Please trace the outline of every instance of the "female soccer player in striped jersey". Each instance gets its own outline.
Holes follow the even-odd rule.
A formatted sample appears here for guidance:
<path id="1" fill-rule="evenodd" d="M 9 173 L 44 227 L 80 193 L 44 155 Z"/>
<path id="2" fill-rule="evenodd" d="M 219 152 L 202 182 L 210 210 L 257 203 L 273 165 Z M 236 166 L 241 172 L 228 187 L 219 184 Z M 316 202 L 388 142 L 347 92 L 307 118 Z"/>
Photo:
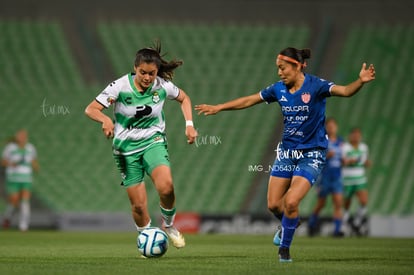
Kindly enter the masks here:
<path id="1" fill-rule="evenodd" d="M 345 210 L 343 219 L 345 223 L 350 223 L 350 215 L 349 210 L 351 205 L 351 201 L 354 194 L 357 196 L 359 203 L 359 208 L 356 216 L 353 220 L 351 225 L 353 230 L 357 235 L 361 235 L 360 229 L 361 225 L 366 218 L 367 211 L 368 195 L 367 185 L 366 168 L 371 167 L 371 162 L 369 159 L 369 150 L 367 145 L 362 140 L 362 136 L 361 129 L 356 127 L 352 129 L 349 135 L 348 140 L 344 145 L 342 149 L 342 157 L 343 167 L 342 172 L 344 188 L 344 198 L 345 196 L 344 207 Z"/>
<path id="2" fill-rule="evenodd" d="M 20 231 L 26 231 L 29 229 L 30 219 L 30 201 L 33 183 L 33 172 L 37 172 L 39 169 L 39 164 L 37 158 L 37 152 L 33 144 L 29 143 L 27 130 L 21 129 L 16 133 L 13 141 L 7 144 L 2 154 L 0 164 L 6 168 L 6 190 L 8 197 L 8 202 L 3 219 L 3 227 L 7 229 L 10 225 L 12 217 L 16 209 L 20 206 L 19 227 Z"/>
<path id="3" fill-rule="evenodd" d="M 376 78 L 373 64 L 367 66 L 363 63 L 358 79 L 345 86 L 337 85 L 312 75 L 304 73 L 303 69 L 307 66 L 305 60 L 310 58 L 310 49 L 299 50 L 295 48 L 286 48 L 280 52 L 276 59 L 276 64 L 280 80 L 259 92 L 252 95 L 243 97 L 219 105 L 196 105 L 195 109 L 206 115 L 213 115 L 221 111 L 244 109 L 263 102 L 269 103 L 279 102 L 284 119 L 284 130 L 282 140 L 277 147 L 277 155 L 272 170 L 268 186 L 268 208 L 275 216 L 281 220 L 282 226 L 281 232 L 276 232 L 274 240 L 275 245 L 279 245 L 279 262 L 292 262 L 289 249 L 299 220 L 299 205 L 316 180 L 322 169 L 326 159 L 326 151 L 328 144 L 324 125 L 325 121 L 325 112 L 326 98 L 330 96 L 350 97 L 357 93 L 364 84 Z"/>
<path id="4" fill-rule="evenodd" d="M 122 184 L 126 189 L 130 202 L 135 223 L 139 232 L 151 225 L 151 220 L 147 208 L 147 193 L 143 183 L 145 172 L 150 176 L 160 197 L 160 208 L 163 219 L 163 225 L 174 246 L 180 248 L 185 246 L 185 241 L 182 235 L 173 225 L 175 214 L 175 197 L 165 135 L 165 123 L 163 109 L 164 102 L 167 98 L 177 100 L 181 105 L 181 109 L 186 123 L 185 132 L 188 143 L 192 144 L 197 136 L 192 120 L 192 107 L 190 98 L 187 94 L 172 83 L 173 71 L 183 63 L 175 60 L 168 62 L 162 58 L 160 43 L 152 48 L 145 48 L 138 51 L 135 58 L 134 72 L 127 74 L 108 85 L 87 107 L 85 111 L 86 115 L 98 122 L 102 123 L 102 129 L 106 137 L 113 138 L 113 155 L 123 180 Z M 112 120 L 101 111 L 107 107 L 114 105 L 115 126 Z"/>

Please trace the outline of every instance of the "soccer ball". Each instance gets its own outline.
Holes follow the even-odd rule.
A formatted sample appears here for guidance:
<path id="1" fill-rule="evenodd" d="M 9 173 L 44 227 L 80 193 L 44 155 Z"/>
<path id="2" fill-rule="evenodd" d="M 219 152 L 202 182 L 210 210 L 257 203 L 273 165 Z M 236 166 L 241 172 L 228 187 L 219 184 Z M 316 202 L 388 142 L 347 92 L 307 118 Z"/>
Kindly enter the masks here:
<path id="1" fill-rule="evenodd" d="M 165 254 L 168 248 L 168 238 L 165 232 L 160 229 L 161 228 L 155 227 L 150 227 L 152 228 L 147 228 L 142 231 L 137 238 L 137 243 L 138 249 L 143 256 L 148 257 L 160 257 Z"/>

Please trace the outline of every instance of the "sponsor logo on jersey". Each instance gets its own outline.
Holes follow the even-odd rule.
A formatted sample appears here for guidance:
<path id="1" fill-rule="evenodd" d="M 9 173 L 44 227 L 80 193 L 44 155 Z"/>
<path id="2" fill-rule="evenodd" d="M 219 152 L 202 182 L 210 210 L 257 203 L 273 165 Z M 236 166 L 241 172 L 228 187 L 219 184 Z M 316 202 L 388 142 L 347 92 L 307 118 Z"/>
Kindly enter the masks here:
<path id="1" fill-rule="evenodd" d="M 158 103 L 160 100 L 160 98 L 158 92 L 154 92 L 153 95 L 152 100 L 154 103 Z"/>
<path id="2" fill-rule="evenodd" d="M 282 95 L 281 99 L 278 101 L 283 102 L 287 102 L 288 101 L 285 96 Z"/>
<path id="3" fill-rule="evenodd" d="M 132 97 L 126 97 L 125 99 L 125 103 L 127 103 L 129 105 L 133 104 L 132 103 Z"/>
<path id="4" fill-rule="evenodd" d="M 113 104 L 115 102 L 115 98 L 110 96 L 108 98 L 107 96 L 107 101 L 109 104 Z"/>
<path id="5" fill-rule="evenodd" d="M 309 92 L 305 92 L 301 94 L 301 97 L 302 101 L 306 104 L 310 102 L 311 98 L 311 96 Z"/>
<path id="6" fill-rule="evenodd" d="M 142 105 L 144 106 L 137 106 L 136 109 L 136 113 L 134 117 L 138 119 L 142 119 L 141 118 L 148 115 L 152 113 L 152 110 L 151 106 L 147 105 Z"/>
<path id="7" fill-rule="evenodd" d="M 297 112 L 302 111 L 309 112 L 309 106 L 305 105 L 301 105 L 297 106 L 282 106 L 281 109 L 282 107 L 282 112 Z"/>

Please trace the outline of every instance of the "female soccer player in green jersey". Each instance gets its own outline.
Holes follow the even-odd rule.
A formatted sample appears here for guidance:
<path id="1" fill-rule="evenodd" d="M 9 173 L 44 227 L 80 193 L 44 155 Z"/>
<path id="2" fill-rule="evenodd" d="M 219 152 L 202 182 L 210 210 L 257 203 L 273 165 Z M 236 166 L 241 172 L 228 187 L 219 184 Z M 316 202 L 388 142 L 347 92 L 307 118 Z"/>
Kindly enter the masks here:
<path id="1" fill-rule="evenodd" d="M 87 107 L 85 111 L 86 115 L 96 121 L 102 123 L 102 129 L 106 138 L 113 138 L 113 155 L 123 180 L 122 184 L 126 189 L 132 209 L 132 213 L 138 232 L 140 232 L 151 225 L 151 221 L 147 208 L 147 194 L 143 181 L 145 173 L 150 176 L 160 197 L 160 207 L 163 220 L 163 225 L 174 246 L 180 248 L 185 246 L 185 241 L 182 235 L 173 225 L 176 210 L 174 188 L 171 174 L 165 134 L 165 123 L 163 109 L 165 99 L 173 99 L 179 102 L 185 121 L 185 133 L 188 143 L 192 144 L 197 136 L 197 132 L 193 126 L 191 101 L 188 95 L 172 83 L 173 72 L 178 66 L 182 65 L 182 61 L 175 60 L 168 62 L 162 58 L 160 43 L 154 47 L 141 49 L 137 52 L 134 67 L 134 72 L 127 74 L 108 85 Z M 102 110 L 114 104 L 114 124 L 111 118 L 105 115 Z"/>
<path id="2" fill-rule="evenodd" d="M 350 212 L 351 201 L 354 194 L 357 196 L 359 203 L 359 208 L 356 215 L 351 224 L 352 229 L 357 235 L 361 235 L 360 229 L 363 222 L 366 218 L 367 211 L 368 195 L 366 169 L 371 166 L 371 161 L 369 158 L 369 148 L 362 140 L 362 133 L 360 128 L 357 127 L 352 129 L 349 135 L 348 140 L 344 145 L 342 149 L 342 157 L 343 167 L 342 172 L 344 188 L 344 210 L 345 210 L 343 218 L 344 223 L 350 223 Z"/>
<path id="3" fill-rule="evenodd" d="M 39 165 L 37 159 L 37 153 L 35 148 L 28 140 L 28 133 L 26 130 L 22 129 L 15 134 L 13 141 L 7 144 L 3 151 L 0 163 L 2 166 L 6 168 L 6 190 L 8 197 L 8 203 L 3 218 L 3 228 L 8 228 L 10 225 L 12 217 L 16 209 L 20 206 L 19 229 L 21 231 L 26 231 L 29 229 L 30 217 L 30 200 L 32 191 L 33 179 L 33 171 L 36 172 L 39 170 Z"/>

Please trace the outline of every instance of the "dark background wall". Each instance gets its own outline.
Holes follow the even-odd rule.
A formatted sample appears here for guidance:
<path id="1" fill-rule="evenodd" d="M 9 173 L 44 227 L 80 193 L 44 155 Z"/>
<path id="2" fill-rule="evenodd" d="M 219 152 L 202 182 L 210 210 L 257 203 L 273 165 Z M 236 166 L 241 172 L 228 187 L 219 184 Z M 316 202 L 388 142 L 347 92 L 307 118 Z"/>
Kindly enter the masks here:
<path id="1" fill-rule="evenodd" d="M 319 0 L 312 1 L 302 0 L 281 1 L 277 0 L 214 0 L 204 1 L 176 0 L 172 1 L 164 0 L 142 1 L 127 0 L 117 1 L 104 0 L 100 1 L 63 1 L 45 0 L 41 1 L 25 0 L 16 1 L 0 1 L 0 17 L 4 18 L 51 19 L 56 19 L 64 23 L 65 30 L 70 40 L 71 46 L 83 71 L 82 73 L 88 82 L 100 82 L 111 78 L 115 75 L 108 69 L 91 68 L 91 63 L 107 68 L 105 57 L 99 53 L 99 45 L 96 45 L 96 52 L 92 54 L 85 52 L 85 40 L 92 45 L 97 44 L 94 33 L 96 20 L 127 20 L 151 22 L 196 22 L 208 23 L 219 22 L 223 23 L 272 24 L 305 23 L 311 27 L 311 48 L 318 48 L 322 63 L 314 64 L 309 68 L 313 73 L 317 73 L 329 78 L 334 61 L 343 41 L 347 27 L 352 24 L 369 22 L 373 24 L 413 22 L 412 12 L 414 8 L 414 1 L 406 0 L 389 1 L 367 0 L 355 0 L 341 1 Z M 316 41 L 321 41 L 320 37 L 321 33 L 329 35 L 334 42 L 325 48 L 319 48 Z"/>

